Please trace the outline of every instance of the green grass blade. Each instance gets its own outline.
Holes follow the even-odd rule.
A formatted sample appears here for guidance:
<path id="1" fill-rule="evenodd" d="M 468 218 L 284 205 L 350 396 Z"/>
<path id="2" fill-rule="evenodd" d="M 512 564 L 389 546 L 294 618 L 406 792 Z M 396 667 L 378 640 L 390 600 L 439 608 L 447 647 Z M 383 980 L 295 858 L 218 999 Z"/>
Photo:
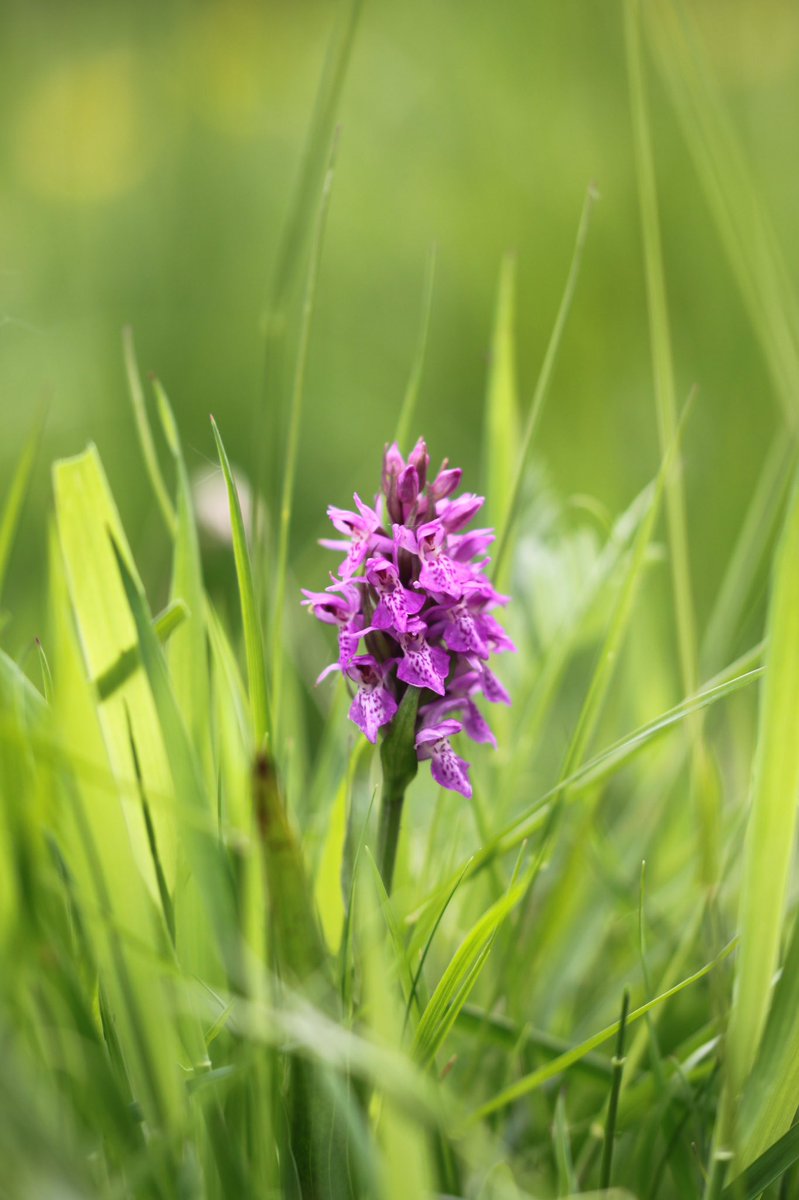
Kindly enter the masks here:
<path id="1" fill-rule="evenodd" d="M 205 905 L 210 928 L 214 929 L 219 949 L 231 979 L 239 984 L 242 980 L 235 908 L 230 878 L 223 860 L 220 843 L 202 823 L 209 807 L 199 762 L 189 738 L 172 690 L 163 653 L 153 630 L 143 594 L 128 567 L 123 554 L 113 541 L 113 548 L 128 605 L 135 623 L 142 665 L 151 690 L 165 744 L 169 749 L 169 764 L 176 792 L 185 808 L 201 817 L 195 826 L 186 822 L 182 831 L 182 843 Z"/>
<path id="2" fill-rule="evenodd" d="M 208 666 L 205 594 L 198 536 L 193 508 L 191 487 L 178 431 L 170 403 L 161 383 L 156 378 L 153 383 L 161 427 L 175 463 L 177 483 L 177 501 L 173 564 L 170 597 L 173 604 L 182 601 L 188 608 L 188 619 L 170 640 L 168 658 L 172 687 L 193 744 L 200 749 L 207 782 L 210 786 L 213 780 L 210 740 L 207 736 L 210 689 Z"/>
<path id="3" fill-rule="evenodd" d="M 762 644 L 733 666 L 749 668 L 728 678 L 724 677 L 654 720 L 647 723 L 596 755 L 542 794 L 490 840 L 417 910 L 417 916 L 432 903 L 439 903 L 444 890 L 451 886 L 461 870 L 465 879 L 473 877 L 498 857 L 514 850 L 527 838 L 540 829 L 547 820 L 550 802 L 567 792 L 572 796 L 578 795 L 615 774 L 653 741 L 704 708 L 713 705 L 762 678 L 765 668 L 750 665 L 763 654 Z"/>
<path id="4" fill-rule="evenodd" d="M 127 603 L 108 532 L 125 555 L 132 574 L 136 568 L 96 449 L 92 446 L 82 455 L 55 463 L 53 477 L 58 535 L 68 586 L 88 673 L 92 679 L 101 679 L 137 642 L 136 627 Z M 166 802 L 150 805 L 167 882 L 173 886 L 178 849 L 172 778 L 157 715 L 147 683 L 138 670 L 99 707 L 100 719 L 114 773 L 124 791 L 123 803 L 136 855 L 154 898 L 158 896 L 157 882 L 153 873 L 148 838 L 136 790 L 136 775 L 131 755 L 128 719 L 129 715 L 140 760 L 145 791 L 149 798 L 168 798 Z"/>
<path id="5" fill-rule="evenodd" d="M 784 257 L 778 247 L 742 149 L 735 126 L 725 107 L 707 54 L 703 48 L 688 6 L 673 0 L 647 7 L 647 24 L 651 44 L 729 262 L 754 329 L 786 421 L 794 434 L 799 426 L 799 347 L 796 331 L 799 327 L 799 304 L 783 263 Z"/>
<path id="6" fill-rule="evenodd" d="M 794 441 L 781 430 L 773 442 L 763 467 L 727 568 L 703 639 L 701 661 L 706 672 L 715 670 L 731 651 L 736 634 L 752 595 L 753 585 L 761 576 L 772 552 L 780 521 L 783 514 L 796 464 L 797 453 Z"/>
<path id="7" fill-rule="evenodd" d="M 516 256 L 508 253 L 502 260 L 491 350 L 490 369 L 485 406 L 485 488 L 491 524 L 499 530 L 504 529 L 508 520 L 511 501 L 513 475 L 517 462 L 520 433 L 518 390 L 515 353 Z"/>
<path id="8" fill-rule="evenodd" d="M 784 963 L 775 988 L 761 1047 L 743 1098 L 741 1128 L 740 1165 L 746 1166 L 782 1137 L 794 1122 L 799 1092 L 799 922 L 795 919 Z"/>
<path id="9" fill-rule="evenodd" d="M 50 551 L 50 578 L 53 642 L 55 646 L 53 720 L 54 733 L 62 752 L 54 764 L 51 786 L 58 787 L 64 800 L 57 808 L 55 831 L 70 873 L 72 891 L 84 915 L 84 933 L 91 946 L 103 993 L 115 1013 L 114 1025 L 132 1095 L 156 1127 L 180 1129 L 185 1100 L 179 1064 L 183 1056 L 171 1022 L 174 1000 L 170 983 L 160 963 L 167 950 L 166 927 L 158 913 L 131 835 L 131 822 L 117 795 L 109 802 L 108 779 L 113 787 L 108 740 L 102 730 L 96 699 L 83 662 L 76 625 L 72 618 L 61 547 L 52 533 Z M 105 769 L 91 776 L 75 761 L 79 758 Z"/>
<path id="10" fill-rule="evenodd" d="M 679 429 L 663 457 L 650 507 L 635 536 L 629 565 L 613 615 L 604 640 L 565 760 L 564 774 L 570 774 L 581 761 L 592 738 L 606 697 L 627 630 L 646 561 L 646 554 L 653 535 L 663 494 L 679 444 Z M 690 404 L 690 400 L 683 415 L 682 427 Z"/>
<path id="11" fill-rule="evenodd" d="M 795 1163 L 799 1162 L 799 1124 L 793 1127 L 756 1159 L 746 1170 L 741 1177 L 735 1179 L 722 1191 L 722 1200 L 757 1200 L 769 1187 L 780 1179 Z"/>
<path id="12" fill-rule="evenodd" d="M 271 691 L 273 699 L 273 718 L 277 722 L 280 716 L 283 661 L 283 622 L 287 577 L 291 517 L 309 341 L 319 275 L 326 223 L 334 177 L 336 146 L 335 141 L 322 187 L 316 221 L 314 228 L 305 288 L 289 409 L 289 420 L 284 460 L 278 526 L 278 540 L 271 621 Z"/>
<path id="13" fill-rule="evenodd" d="M 727 1036 L 726 1051 L 727 1077 L 717 1129 L 717 1145 L 724 1150 L 735 1135 L 735 1107 L 754 1063 L 767 1016 L 774 972 L 777 965 L 790 863 L 796 827 L 796 805 L 799 792 L 799 740 L 795 735 L 796 714 L 799 710 L 799 485 L 796 481 L 774 563 L 768 618 L 764 681 L 761 692 L 758 737 L 753 774 L 751 807 L 748 821 L 739 912 L 740 953 L 737 962 L 735 991 Z"/>
<path id="14" fill-rule="evenodd" d="M 676 437 L 677 427 L 675 382 L 658 210 L 657 190 L 640 41 L 640 0 L 625 0 L 625 34 L 644 259 L 652 361 L 661 455 L 665 456 Z M 697 644 L 688 547 L 685 502 L 678 461 L 666 481 L 666 503 L 682 688 L 684 693 L 694 692 L 697 682 Z"/>
<path id="15" fill-rule="evenodd" d="M 625 990 L 623 999 L 615 1052 L 612 1063 L 613 1073 L 604 1137 L 602 1159 L 600 1169 L 600 1188 L 606 1189 L 610 1187 L 618 1105 L 624 1062 L 624 1047 L 627 1016 L 629 1008 L 629 991 Z"/>
<path id="16" fill-rule="evenodd" d="M 133 646 L 120 654 L 113 664 L 93 681 L 100 701 L 107 700 L 129 680 L 139 666 L 138 648 Z M 180 599 L 169 603 L 165 610 L 153 619 L 153 628 L 160 642 L 165 643 L 187 618 L 190 611 Z"/>
<path id="17" fill-rule="evenodd" d="M 215 421 L 211 416 L 212 428 L 228 494 L 233 546 L 241 609 L 249 691 L 250 715 L 254 745 L 260 746 L 269 740 L 271 727 L 263 639 L 258 607 L 256 601 L 251 563 L 238 495 L 227 455 Z"/>
<path id="18" fill-rule="evenodd" d="M 532 1072 L 501 1092 L 479 1108 L 473 1115 L 472 1120 L 479 1120 L 513 1103 L 522 1097 L 531 1093 L 562 1073 L 586 1055 L 617 1036 L 620 1028 L 620 1020 L 616 1022 Z M 628 1013 L 626 1020 L 628 1026 L 702 979 L 729 955 L 736 946 L 733 941 L 718 956 L 665 992 Z"/>
<path id="19" fill-rule="evenodd" d="M 123 331 L 123 350 L 129 391 L 137 433 L 146 469 L 158 506 L 163 518 L 168 532 L 174 534 L 177 518 L 170 494 L 162 473 L 146 407 L 146 403 L 136 356 L 132 330 L 128 325 Z"/>
<path id="20" fill-rule="evenodd" d="M 334 134 L 336 116 L 348 70 L 365 0 L 349 0 L 331 37 L 305 142 L 300 169 L 285 224 L 279 240 L 275 265 L 268 291 L 265 319 L 263 384 L 254 409 L 253 444 L 263 448 L 256 454 L 253 475 L 253 496 L 265 495 L 267 504 L 253 506 L 252 545 L 258 567 L 266 563 L 268 534 L 264 519 L 278 510 L 284 446 L 286 347 L 290 305 L 304 261 L 305 244 L 310 234 Z"/>
<path id="21" fill-rule="evenodd" d="M 20 520 L 25 499 L 29 489 L 36 457 L 41 442 L 44 429 L 45 417 L 43 412 L 36 422 L 19 459 L 0 514 L 0 600 L 3 593 L 9 559 Z"/>
<path id="22" fill-rule="evenodd" d="M 270 306 L 273 321 L 284 315 L 288 297 L 295 283 L 302 255 L 302 246 L 312 222 L 312 215 L 320 189 L 342 89 L 345 81 L 359 22 L 365 0 L 351 0 L 340 27 L 335 31 L 328 50 L 308 133 L 300 172 L 286 227 L 282 235 L 272 284 Z"/>
<path id="23" fill-rule="evenodd" d="M 560 1090 L 556 1102 L 552 1133 L 558 1177 L 558 1196 L 566 1196 L 578 1192 L 578 1183 L 574 1168 L 569 1125 L 564 1092 Z"/>
<path id="24" fill-rule="evenodd" d="M 419 332 L 410 374 L 398 420 L 395 436 L 395 440 L 401 450 L 407 450 L 410 440 L 411 428 L 416 412 L 427 347 L 434 289 L 437 251 L 435 243 L 431 245 L 428 258 L 424 284 Z"/>
<path id="25" fill-rule="evenodd" d="M 580 219 L 571 263 L 564 291 L 554 325 L 546 350 L 529 410 L 516 460 L 508 502 L 508 521 L 500 532 L 494 563 L 494 577 L 500 578 L 503 560 L 511 545 L 529 450 L 547 397 L 555 364 L 574 296 L 578 279 L 593 206 L 599 195 L 592 185 L 588 190 Z"/>
<path id="26" fill-rule="evenodd" d="M 516 883 L 497 901 L 483 915 L 466 936 L 441 977 L 419 1021 L 414 1040 L 415 1054 L 421 1063 L 429 1064 L 443 1043 L 471 992 L 485 963 L 497 931 L 528 890 L 535 876 L 537 864 L 534 863 Z"/>

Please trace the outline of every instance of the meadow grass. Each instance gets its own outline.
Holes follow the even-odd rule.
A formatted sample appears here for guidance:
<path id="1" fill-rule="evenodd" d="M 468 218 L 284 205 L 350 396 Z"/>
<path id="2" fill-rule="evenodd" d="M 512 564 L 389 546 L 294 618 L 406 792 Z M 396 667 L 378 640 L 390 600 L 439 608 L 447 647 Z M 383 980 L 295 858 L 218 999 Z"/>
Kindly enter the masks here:
<path id="1" fill-rule="evenodd" d="M 123 347 L 141 452 L 172 563 L 167 606 L 154 614 L 96 447 L 53 464 L 46 630 L 36 659 L 0 654 L 0 1044 L 0 1197 L 171 1197 L 536 1198 L 600 1195 L 655 1200 L 799 1195 L 799 940 L 790 885 L 799 771 L 799 504 L 792 433 L 799 379 L 793 292 L 700 49 L 679 6 L 658 5 L 643 24 L 637 0 L 626 0 L 625 30 L 652 354 L 653 410 L 662 452 L 649 484 L 615 520 L 568 506 L 530 457 L 576 287 L 595 194 L 590 188 L 538 382 L 523 406 L 516 374 L 515 275 L 511 257 L 501 267 L 483 434 L 487 511 L 500 532 L 493 579 L 513 595 L 507 622 L 519 651 L 502 667 L 515 704 L 496 718 L 497 751 L 474 752 L 472 800 L 439 789 L 420 774 L 407 791 L 392 889 L 379 842 L 381 754 L 347 725 L 345 681 L 315 691 L 312 680 L 332 653 L 299 609 L 290 538 L 307 351 L 333 170 L 334 111 L 361 6 L 355 3 L 330 56 L 269 308 L 266 415 L 280 477 L 263 462 L 265 514 L 248 530 L 224 442 L 224 411 L 209 426 L 227 495 L 238 612 L 221 614 L 204 584 L 201 542 L 180 434 L 161 383 L 144 393 L 130 332 Z M 648 45 L 676 108 L 780 402 L 781 424 L 706 628 L 694 613 L 689 520 L 679 470 L 692 407 L 677 401 L 648 103 Z M 0 595 L 42 431 L 36 424 L 0 511 Z M 419 337 L 398 419 L 402 441 L 414 437 L 433 290 L 435 252 L 430 252 Z M 271 371 L 285 350 L 289 294 L 306 277 L 289 394 L 276 394 Z M 646 611 L 653 601 L 672 614 L 680 693 L 670 696 L 658 664 L 668 653 Z M 754 644 L 740 640 L 766 578 L 769 598 Z"/>

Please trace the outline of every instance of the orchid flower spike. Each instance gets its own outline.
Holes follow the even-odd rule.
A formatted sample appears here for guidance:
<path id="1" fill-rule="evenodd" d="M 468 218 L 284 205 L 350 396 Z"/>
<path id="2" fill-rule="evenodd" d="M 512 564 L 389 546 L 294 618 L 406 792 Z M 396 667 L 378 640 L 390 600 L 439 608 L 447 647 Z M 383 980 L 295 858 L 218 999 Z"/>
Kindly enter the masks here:
<path id="1" fill-rule="evenodd" d="M 339 659 L 320 676 L 335 670 L 342 672 L 354 688 L 349 717 L 372 743 L 390 728 L 408 688 L 419 690 L 414 744 L 418 760 L 430 762 L 433 778 L 444 787 L 470 797 L 469 764 L 452 749 L 450 738 L 460 734 L 480 743 L 497 744 L 476 699 L 509 704 L 509 695 L 488 664 L 494 654 L 515 648 L 493 613 L 509 601 L 496 591 L 484 572 L 489 560 L 483 556 L 494 537 L 490 528 L 463 532 L 482 508 L 483 498 L 471 493 L 453 496 L 461 481 L 461 471 L 444 462 L 437 475 L 430 479 L 430 455 L 421 437 L 406 460 L 395 442 L 385 448 L 380 492 L 372 508 L 355 494 L 355 511 L 330 506 L 327 513 L 340 537 L 321 544 L 345 555 L 325 592 L 304 591 L 303 603 L 320 622 L 338 627 Z"/>

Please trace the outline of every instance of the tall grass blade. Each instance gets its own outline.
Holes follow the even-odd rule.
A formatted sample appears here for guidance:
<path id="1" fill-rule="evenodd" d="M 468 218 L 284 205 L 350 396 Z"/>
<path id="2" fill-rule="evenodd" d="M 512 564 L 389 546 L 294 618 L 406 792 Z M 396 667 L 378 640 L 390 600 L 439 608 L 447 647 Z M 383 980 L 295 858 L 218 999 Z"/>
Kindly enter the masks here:
<path id="1" fill-rule="evenodd" d="M 501 266 L 491 349 L 490 368 L 485 405 L 485 491 L 490 506 L 491 524 L 500 530 L 505 528 L 510 510 L 513 476 L 517 463 L 520 434 L 515 342 L 516 286 L 516 255 L 505 254 Z"/>
<path id="2" fill-rule="evenodd" d="M 762 577 L 774 545 L 790 489 L 790 483 L 796 467 L 797 454 L 795 444 L 784 431 L 780 431 L 772 443 L 727 566 L 702 643 L 701 660 L 705 672 L 715 671 L 729 654 L 751 598 L 754 584 Z"/>
<path id="3" fill-rule="evenodd" d="M 289 539 L 306 368 L 312 318 L 314 309 L 326 223 L 335 169 L 336 142 L 335 141 L 322 187 L 311 246 L 289 407 L 289 419 L 284 460 L 278 524 L 278 539 L 271 620 L 271 691 L 273 699 L 273 720 L 279 722 L 281 714 L 281 693 L 284 656 L 282 640 L 283 622 L 288 565 Z"/>
<path id="4" fill-rule="evenodd" d="M 640 0 L 625 0 L 625 35 L 644 259 L 652 361 L 661 455 L 674 443 L 677 427 L 675 381 L 658 209 L 657 189 L 640 41 Z M 688 548 L 685 502 L 678 459 L 666 482 L 665 492 L 682 687 L 684 693 L 694 692 L 697 682 L 697 645 Z"/>
<path id="5" fill-rule="evenodd" d="M 185 1096 L 180 1062 L 184 1053 L 173 1032 L 174 995 L 166 965 L 169 961 L 165 918 L 154 902 L 121 803 L 109 801 L 107 786 L 94 781 L 83 769 L 66 767 L 73 754 L 105 768 L 104 778 L 112 778 L 108 749 L 71 612 L 60 547 L 53 533 L 50 550 L 50 576 L 53 643 L 55 647 L 53 721 L 55 739 L 64 752 L 52 781 L 64 801 L 58 805 L 55 832 L 68 867 L 74 896 L 83 914 L 83 926 L 99 976 L 100 995 L 114 1014 L 113 1029 L 121 1054 L 119 1068 L 132 1096 L 154 1128 L 178 1130 L 185 1125 Z"/>
<path id="6" fill-rule="evenodd" d="M 411 369 L 395 433 L 395 440 L 402 451 L 407 451 L 411 434 L 411 429 L 416 412 L 428 340 L 435 280 L 437 250 L 434 242 L 429 251 L 425 276 L 419 332 Z"/>
<path id="7" fill-rule="evenodd" d="M 96 448 L 91 445 L 82 455 L 55 463 L 53 473 L 57 528 L 62 558 L 87 670 L 92 679 L 102 679 L 138 643 L 136 628 L 125 594 L 108 533 L 125 556 L 131 573 L 136 570 Z M 174 798 L 172 776 L 153 699 L 141 670 L 135 672 L 99 706 L 99 716 L 112 767 L 124 795 L 123 806 L 137 860 L 155 899 L 158 895 L 146 829 L 137 793 L 135 769 L 131 754 L 128 716 L 140 758 L 144 790 L 148 797 Z M 169 887 L 174 885 L 177 856 L 177 835 L 173 803 L 150 804 L 162 862 Z"/>
<path id="8" fill-rule="evenodd" d="M 782 1137 L 793 1123 L 799 1102 L 799 923 L 794 916 L 793 929 L 779 978 L 776 984 L 761 1047 L 743 1097 L 739 1165 L 745 1168 Z"/>
<path id="9" fill-rule="evenodd" d="M 593 206 L 598 197 L 596 189 L 591 184 L 585 199 L 579 224 L 571 263 L 564 291 L 553 328 L 546 350 L 528 413 L 515 463 L 507 505 L 508 519 L 504 528 L 500 531 L 494 564 L 494 578 L 500 578 L 504 558 L 511 546 L 529 450 L 547 397 L 555 364 L 576 289 Z"/>
<path id="10" fill-rule="evenodd" d="M 160 511 L 169 534 L 174 534 L 177 519 L 174 506 L 161 469 L 150 423 L 147 413 L 146 402 L 134 346 L 133 330 L 127 325 L 123 330 L 123 351 L 130 398 L 133 410 L 137 433 L 148 476 Z"/>
<path id="11" fill-rule="evenodd" d="M 610 1187 L 618 1105 L 624 1064 L 624 1047 L 627 1016 L 629 1008 L 629 991 L 625 989 L 619 1022 L 615 1053 L 612 1062 L 613 1074 L 605 1128 L 602 1157 L 600 1169 L 600 1188 L 606 1189 Z"/>
<path id="12" fill-rule="evenodd" d="M 726 1080 L 717 1124 L 716 1143 L 720 1151 L 740 1146 L 740 1133 L 735 1133 L 738 1103 L 757 1056 L 770 1003 L 773 975 L 777 966 L 790 864 L 796 827 L 796 807 L 799 794 L 799 740 L 795 735 L 796 714 L 799 710 L 799 480 L 794 487 L 781 539 L 775 556 L 767 626 L 764 679 L 761 692 L 759 721 L 738 919 L 741 947 L 736 968 L 735 987 L 726 1043 Z"/>
<path id="13" fill-rule="evenodd" d="M 331 38 L 304 147 L 301 166 L 285 225 L 280 238 L 273 275 L 269 287 L 265 325 L 263 386 L 255 408 L 254 444 L 264 448 L 255 458 L 254 496 L 264 491 L 272 511 L 278 510 L 284 436 L 285 408 L 283 386 L 289 305 L 304 261 L 304 248 L 313 225 L 314 213 L 323 184 L 338 109 L 365 0 L 350 0 Z M 258 528 L 261 505 L 253 506 L 253 548 L 260 564 L 266 557 L 265 539 Z"/>
<path id="14" fill-rule="evenodd" d="M 219 841 L 207 827 L 209 807 L 200 765 L 182 719 L 172 688 L 163 654 L 152 627 L 144 597 L 116 543 L 111 542 L 128 605 L 134 620 L 144 674 L 151 690 L 165 745 L 169 748 L 169 764 L 176 794 L 187 811 L 197 815 L 196 823 L 183 822 L 182 844 L 204 904 L 209 927 L 215 931 L 218 949 L 227 968 L 229 978 L 239 985 L 243 980 L 235 907 L 230 878 Z"/>
<path id="15" fill-rule="evenodd" d="M 675 0 L 646 6 L 650 41 L 738 287 L 761 347 L 786 423 L 795 435 L 799 426 L 799 340 L 799 303 L 744 155 L 732 120 L 727 111 L 688 6 Z"/>
<path id="16" fill-rule="evenodd" d="M 256 601 L 252 569 L 238 494 L 227 455 L 215 419 L 211 417 L 212 428 L 228 494 L 232 537 L 241 609 L 249 691 L 250 718 L 253 743 L 257 748 L 269 740 L 271 728 L 263 638 L 258 607 Z"/>

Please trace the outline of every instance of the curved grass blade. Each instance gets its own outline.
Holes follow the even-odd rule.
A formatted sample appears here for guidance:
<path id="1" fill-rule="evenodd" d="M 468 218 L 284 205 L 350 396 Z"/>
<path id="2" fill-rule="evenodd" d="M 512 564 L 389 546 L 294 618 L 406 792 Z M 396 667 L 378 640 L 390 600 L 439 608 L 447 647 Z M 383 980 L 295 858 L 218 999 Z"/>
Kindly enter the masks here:
<path id="1" fill-rule="evenodd" d="M 128 325 L 122 330 L 123 350 L 129 391 L 137 432 L 146 470 L 160 511 L 167 529 L 171 536 L 175 532 L 177 517 L 159 462 L 156 448 L 146 408 L 146 403 L 136 356 L 132 328 Z"/>
<path id="2" fill-rule="evenodd" d="M 234 555 L 241 608 L 249 691 L 250 717 L 254 744 L 259 747 L 269 739 L 271 727 L 263 640 L 258 608 L 256 601 L 251 564 L 239 499 L 228 458 L 216 423 L 212 415 L 211 424 L 228 494 Z"/>
<path id="3" fill-rule="evenodd" d="M 437 250 L 434 242 L 429 252 L 425 276 L 419 333 L 410 374 L 398 420 L 395 436 L 395 440 L 400 448 L 404 448 L 409 440 L 411 426 L 416 411 L 428 339 L 435 279 Z"/>
<path id="4" fill-rule="evenodd" d="M 540 864 L 538 860 L 531 865 L 520 879 L 512 884 L 504 896 L 494 903 L 473 927 L 461 944 L 440 979 L 421 1017 L 415 1033 L 414 1044 L 415 1057 L 425 1066 L 431 1062 L 450 1031 L 473 989 L 489 954 L 498 929 L 530 888 Z"/>
<path id="5" fill-rule="evenodd" d="M 35 460 L 42 438 L 45 422 L 45 415 L 42 411 L 35 423 L 20 457 L 0 515 L 0 599 L 2 595 L 8 564 L 14 540 L 19 524 L 24 503 L 30 484 Z"/>

